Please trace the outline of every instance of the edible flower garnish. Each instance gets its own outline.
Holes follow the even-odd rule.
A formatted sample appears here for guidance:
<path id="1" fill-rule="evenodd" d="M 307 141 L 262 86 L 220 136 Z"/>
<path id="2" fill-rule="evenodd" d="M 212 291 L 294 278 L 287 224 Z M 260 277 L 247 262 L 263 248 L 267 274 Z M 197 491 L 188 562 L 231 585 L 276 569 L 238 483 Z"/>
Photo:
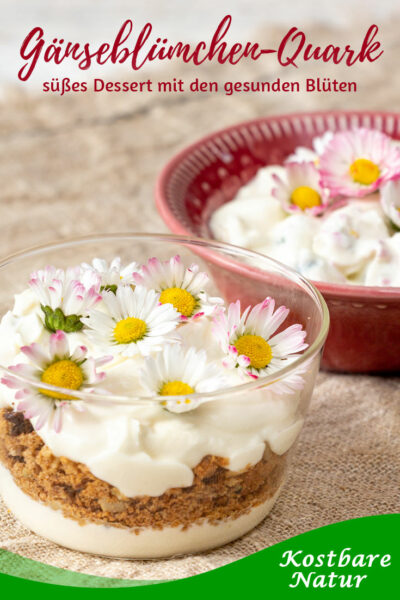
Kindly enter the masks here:
<path id="1" fill-rule="evenodd" d="M 241 315 L 241 304 L 239 300 L 230 304 L 226 313 L 221 313 L 214 318 L 214 326 L 213 330 L 225 355 L 224 366 L 228 368 L 238 368 L 245 374 L 255 379 L 268 375 L 282 369 L 298 357 L 298 353 L 305 349 L 307 345 L 304 341 L 306 333 L 300 324 L 294 324 L 281 331 L 276 333 L 289 314 L 289 309 L 283 306 L 279 307 L 275 310 L 275 301 L 268 297 L 262 302 L 253 307 L 247 307 Z"/>
<path id="2" fill-rule="evenodd" d="M 105 372 L 98 372 L 97 368 L 112 360 L 112 356 L 106 356 L 95 359 L 87 357 L 87 349 L 84 345 L 79 346 L 71 353 L 67 336 L 64 331 L 58 331 L 49 337 L 48 347 L 36 343 L 21 347 L 21 351 L 27 358 L 29 362 L 10 366 L 9 370 L 22 378 L 6 375 L 0 381 L 10 388 L 18 390 L 15 395 L 16 409 L 22 412 L 27 419 L 34 419 L 33 423 L 36 430 L 40 429 L 47 423 L 51 423 L 56 432 L 61 431 L 63 411 L 74 402 L 80 401 L 77 397 L 66 393 L 65 390 L 91 392 L 97 384 L 103 381 L 105 377 Z M 63 391 L 38 386 L 37 382 L 57 388 L 63 388 Z"/>
<path id="3" fill-rule="evenodd" d="M 161 304 L 171 304 L 179 312 L 181 321 L 185 321 L 213 314 L 223 303 L 223 299 L 216 297 L 209 297 L 205 290 L 210 277 L 205 273 L 200 271 L 198 265 L 193 264 L 186 268 L 178 254 L 177 255 L 166 261 L 161 261 L 156 258 L 150 258 L 146 265 L 142 266 L 140 272 L 133 275 L 134 281 L 138 284 L 159 292 Z"/>
<path id="4" fill-rule="evenodd" d="M 211 392 L 226 387 L 227 382 L 222 369 L 208 359 L 205 350 L 197 350 L 193 347 L 185 348 L 180 345 L 165 347 L 165 351 L 147 359 L 141 374 L 142 384 L 152 396 L 164 396 L 161 405 L 169 411 L 178 413 L 190 411 L 200 405 L 200 399 L 190 398 L 190 394 Z M 172 399 L 166 399 L 169 395 Z"/>
<path id="5" fill-rule="evenodd" d="M 400 172 L 400 150 L 389 137 L 377 130 L 361 128 L 336 133 L 327 145 L 320 159 L 320 167 L 322 184 L 329 189 L 332 196 L 340 195 L 361 197 L 373 192 Z"/>

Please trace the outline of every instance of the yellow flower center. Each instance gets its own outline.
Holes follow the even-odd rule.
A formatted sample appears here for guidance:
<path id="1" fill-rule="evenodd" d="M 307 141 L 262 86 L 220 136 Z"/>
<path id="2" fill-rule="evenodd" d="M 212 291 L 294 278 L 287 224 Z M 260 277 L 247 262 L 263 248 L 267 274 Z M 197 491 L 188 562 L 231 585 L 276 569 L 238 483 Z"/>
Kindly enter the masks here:
<path id="1" fill-rule="evenodd" d="M 189 385 L 181 381 L 171 381 L 164 384 L 163 385 L 160 390 L 159 395 L 166 396 L 185 395 L 194 393 L 194 389 Z"/>
<path id="2" fill-rule="evenodd" d="M 236 340 L 235 345 L 238 354 L 247 356 L 250 360 L 250 366 L 256 369 L 263 369 L 272 361 L 272 351 L 270 346 L 265 339 L 257 335 L 243 335 Z"/>
<path id="3" fill-rule="evenodd" d="M 317 191 L 312 188 L 308 186 L 300 186 L 295 189 L 292 193 L 291 198 L 291 203 L 294 204 L 302 210 L 313 208 L 321 205 L 321 199 L 320 195 Z"/>
<path id="4" fill-rule="evenodd" d="M 368 159 L 363 158 L 359 158 L 354 161 L 350 167 L 349 171 L 352 178 L 354 182 L 364 185 L 370 185 L 378 179 L 380 175 L 380 171 L 379 167 L 375 163 Z"/>
<path id="5" fill-rule="evenodd" d="M 41 381 L 47 384 L 74 390 L 78 390 L 81 386 L 83 382 L 83 376 L 82 369 L 74 362 L 70 360 L 62 360 L 55 362 L 45 369 L 41 377 Z M 75 398 L 64 394 L 43 389 L 40 389 L 40 392 L 45 395 L 53 398 L 60 399 L 72 400 Z"/>
<path id="6" fill-rule="evenodd" d="M 173 305 L 179 313 L 180 313 L 184 316 L 189 317 L 193 314 L 196 304 L 196 300 L 193 295 L 186 290 L 178 287 L 174 287 L 172 288 L 168 288 L 162 291 L 160 296 L 160 300 L 161 304 L 169 303 Z"/>
<path id="7" fill-rule="evenodd" d="M 135 342 L 143 338 L 147 330 L 147 326 L 145 322 L 141 319 L 134 317 L 129 317 L 122 320 L 117 323 L 114 329 L 114 338 L 118 344 L 127 344 Z"/>

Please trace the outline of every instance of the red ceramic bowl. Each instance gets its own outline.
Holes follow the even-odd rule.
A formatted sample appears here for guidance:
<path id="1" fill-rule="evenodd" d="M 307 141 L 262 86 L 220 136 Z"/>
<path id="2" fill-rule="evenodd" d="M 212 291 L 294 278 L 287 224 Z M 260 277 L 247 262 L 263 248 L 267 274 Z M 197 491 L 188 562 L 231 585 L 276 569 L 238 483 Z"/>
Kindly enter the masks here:
<path id="1" fill-rule="evenodd" d="M 312 139 L 328 130 L 335 131 L 362 126 L 376 128 L 396 139 L 400 139 L 400 114 L 372 112 L 314 112 L 261 118 L 253 121 L 242 123 L 210 135 L 191 145 L 173 157 L 164 168 L 158 177 L 156 185 L 156 201 L 159 212 L 173 233 L 211 238 L 208 222 L 212 212 L 221 205 L 234 197 L 239 188 L 248 182 L 262 166 L 281 163 L 298 145 L 311 146 Z M 314 285 L 321 291 L 329 307 L 331 318 L 331 327 L 325 347 L 322 364 L 325 369 L 348 372 L 400 372 L 400 288 L 391 288 L 332 284 L 313 281 Z M 226 268 L 231 270 L 232 279 L 237 272 L 233 261 Z"/>

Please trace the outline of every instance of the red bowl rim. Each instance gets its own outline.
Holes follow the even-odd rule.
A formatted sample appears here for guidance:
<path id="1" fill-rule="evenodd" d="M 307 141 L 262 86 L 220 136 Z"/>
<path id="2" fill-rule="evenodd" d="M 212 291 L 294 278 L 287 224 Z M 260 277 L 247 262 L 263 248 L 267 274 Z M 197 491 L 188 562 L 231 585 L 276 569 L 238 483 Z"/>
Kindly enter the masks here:
<path id="1" fill-rule="evenodd" d="M 248 127 L 262 123 L 269 123 L 287 119 L 314 117 L 338 117 L 347 115 L 364 116 L 379 116 L 400 119 L 400 113 L 387 111 L 375 111 L 338 110 L 334 111 L 321 111 L 299 112 L 268 116 L 250 120 L 246 120 L 213 132 L 204 136 L 180 150 L 163 166 L 156 179 L 154 192 L 157 210 L 164 221 L 173 233 L 188 236 L 198 235 L 184 226 L 175 216 L 170 209 L 165 192 L 167 183 L 175 169 L 186 156 L 221 134 L 236 130 L 243 127 Z M 367 286 L 348 284 L 341 284 L 310 280 L 324 295 L 332 298 L 337 297 L 351 300 L 372 301 L 400 301 L 400 287 Z"/>

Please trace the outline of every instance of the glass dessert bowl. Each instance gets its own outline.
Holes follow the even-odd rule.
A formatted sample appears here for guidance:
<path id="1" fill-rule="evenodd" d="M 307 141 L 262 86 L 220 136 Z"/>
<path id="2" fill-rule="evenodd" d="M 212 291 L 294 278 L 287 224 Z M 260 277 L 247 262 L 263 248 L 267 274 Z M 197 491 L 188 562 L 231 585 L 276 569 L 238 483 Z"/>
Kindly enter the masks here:
<path id="1" fill-rule="evenodd" d="M 217 242 L 178 236 L 129 234 L 92 237 L 45 246 L 9 257 L 0 266 L 1 297 L 0 358 L 2 377 L 0 404 L 0 491 L 7 506 L 27 528 L 65 547 L 102 555 L 135 558 L 154 558 L 203 551 L 227 543 L 251 530 L 269 513 L 282 488 L 290 456 L 301 429 L 311 396 L 329 323 L 327 308 L 318 290 L 294 271 L 256 253 Z"/>

